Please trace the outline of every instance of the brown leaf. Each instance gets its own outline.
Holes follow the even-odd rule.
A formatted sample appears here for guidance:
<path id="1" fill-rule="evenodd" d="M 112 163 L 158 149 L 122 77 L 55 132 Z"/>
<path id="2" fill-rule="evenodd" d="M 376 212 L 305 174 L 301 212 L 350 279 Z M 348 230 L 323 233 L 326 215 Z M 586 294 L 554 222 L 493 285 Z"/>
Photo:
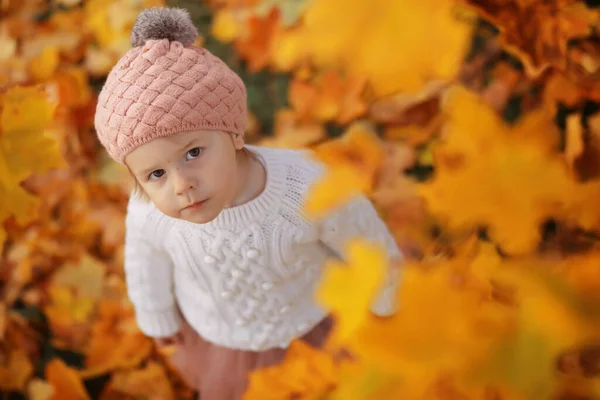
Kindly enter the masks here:
<path id="1" fill-rule="evenodd" d="M 561 69 L 566 69 L 565 57 L 567 53 L 569 41 L 576 38 L 583 38 L 591 34 L 591 25 L 597 21 L 598 16 L 597 11 L 589 9 L 584 3 L 573 0 L 554 0 L 542 2 L 535 1 L 501 0 L 490 1 L 476 0 L 466 0 L 469 4 L 479 11 L 481 15 L 499 28 L 501 32 L 501 39 L 506 49 L 520 58 L 528 75 L 533 78 L 537 77 L 550 66 L 555 66 Z"/>

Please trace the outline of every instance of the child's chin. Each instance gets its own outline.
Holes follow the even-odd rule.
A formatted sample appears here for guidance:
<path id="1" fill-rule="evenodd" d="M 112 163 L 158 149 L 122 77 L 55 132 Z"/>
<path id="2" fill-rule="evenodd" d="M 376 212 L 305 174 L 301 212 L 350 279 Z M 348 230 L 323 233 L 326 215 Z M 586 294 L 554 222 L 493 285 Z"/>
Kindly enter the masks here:
<path id="1" fill-rule="evenodd" d="M 203 210 L 198 212 L 190 213 L 187 215 L 181 216 L 181 218 L 189 222 L 200 224 L 208 223 L 215 219 L 219 214 L 221 210 L 215 213 L 213 210 Z"/>

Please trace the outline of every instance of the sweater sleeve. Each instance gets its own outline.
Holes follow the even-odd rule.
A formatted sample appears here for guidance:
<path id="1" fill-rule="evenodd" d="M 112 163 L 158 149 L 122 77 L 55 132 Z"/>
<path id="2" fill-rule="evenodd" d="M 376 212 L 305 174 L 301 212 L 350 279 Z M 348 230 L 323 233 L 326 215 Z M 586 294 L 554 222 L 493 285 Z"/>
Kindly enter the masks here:
<path id="1" fill-rule="evenodd" d="M 159 232 L 164 231 L 157 220 L 156 212 L 151 205 L 143 202 L 132 195 L 129 201 L 126 219 L 126 226 L 124 264 L 126 283 L 129 297 L 134 306 L 138 325 L 141 331 L 145 334 L 152 337 L 163 337 L 171 335 L 177 332 L 181 326 L 181 322 L 174 294 L 173 264 L 169 256 L 162 247 Z"/>
<path id="2" fill-rule="evenodd" d="M 339 257 L 343 258 L 345 244 L 348 240 L 356 238 L 363 238 L 382 245 L 387 250 L 391 267 L 388 271 L 384 284 L 371 307 L 371 311 L 378 316 L 390 316 L 396 312 L 396 298 L 400 277 L 400 268 L 397 268 L 403 256 L 390 232 L 367 196 L 362 195 L 355 198 L 348 204 L 335 212 L 322 221 L 321 232 L 321 241 Z"/>

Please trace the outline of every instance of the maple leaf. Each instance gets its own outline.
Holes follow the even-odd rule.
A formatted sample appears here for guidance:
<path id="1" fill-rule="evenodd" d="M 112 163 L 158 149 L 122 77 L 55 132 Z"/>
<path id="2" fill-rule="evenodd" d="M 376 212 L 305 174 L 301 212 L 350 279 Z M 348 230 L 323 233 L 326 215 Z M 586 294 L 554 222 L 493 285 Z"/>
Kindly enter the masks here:
<path id="1" fill-rule="evenodd" d="M 103 265 L 88 255 L 84 255 L 78 264 L 65 264 L 54 274 L 48 288 L 49 302 L 44 308 L 46 314 L 57 341 L 64 342 L 66 346 L 78 349 L 86 338 L 86 325 L 91 317 L 97 302 L 100 297 L 106 271 Z"/>
<path id="2" fill-rule="evenodd" d="M 305 201 L 304 207 L 308 216 L 315 217 L 322 215 L 343 204 L 359 193 L 368 192 L 372 189 L 379 166 L 384 156 L 384 149 L 381 142 L 374 131 L 368 125 L 361 123 L 353 123 L 342 137 L 320 144 L 314 148 L 316 158 L 323 162 L 327 167 L 323 176 L 312 185 Z"/>
<path id="3" fill-rule="evenodd" d="M 463 376 L 484 360 L 495 342 L 506 334 L 511 325 L 512 315 L 511 309 L 485 297 L 490 287 L 486 284 L 489 273 L 481 273 L 483 278 L 478 278 L 469 271 L 480 265 L 487 266 L 497 264 L 499 259 L 493 252 L 480 250 L 473 256 L 466 256 L 447 261 L 428 262 L 422 268 L 407 264 L 403 276 L 403 288 L 399 293 L 399 303 L 403 305 L 396 315 L 385 319 L 372 319 L 361 327 L 348 343 L 351 352 L 385 372 L 396 374 L 402 378 L 407 390 L 417 392 L 425 390 L 440 373 L 455 372 Z M 424 323 L 423 315 L 434 316 Z"/>
<path id="4" fill-rule="evenodd" d="M 366 80 L 357 78 L 343 77 L 336 71 L 330 70 L 323 73 L 311 82 L 302 81 L 297 79 L 291 82 L 289 90 L 289 99 L 290 103 L 300 118 L 324 121 L 334 120 L 341 124 L 345 124 L 365 113 L 366 105 L 361 96 L 365 87 Z"/>
<path id="5" fill-rule="evenodd" d="M 279 8 L 272 8 L 268 14 L 264 17 L 252 15 L 247 22 L 248 28 L 248 32 L 247 36 L 238 38 L 234 43 L 234 47 L 239 55 L 248 62 L 248 70 L 251 72 L 257 72 L 269 63 L 274 46 L 274 38 L 279 28 L 280 14 Z"/>
<path id="6" fill-rule="evenodd" d="M 53 75 L 53 80 L 58 89 L 59 103 L 61 107 L 72 108 L 82 107 L 92 100 L 92 92 L 89 85 L 87 72 L 81 67 L 66 67 Z"/>
<path id="7" fill-rule="evenodd" d="M 384 249 L 358 238 L 349 241 L 346 246 L 346 255 L 347 263 L 332 260 L 327 262 L 316 297 L 319 303 L 326 307 L 336 318 L 336 324 L 331 339 L 336 343 L 342 343 L 348 339 L 352 333 L 364 323 L 369 315 L 369 311 L 377 290 L 381 287 L 387 267 L 388 260 L 386 258 Z M 352 292 L 347 288 L 353 288 Z"/>
<path id="8" fill-rule="evenodd" d="M 92 324 L 92 331 L 86 352 L 86 369 L 80 372 L 80 376 L 87 378 L 97 376 L 118 368 L 133 368 L 149 355 L 152 349 L 152 342 L 136 328 L 132 310 L 125 310 L 120 301 L 103 300 L 98 306 L 98 315 Z"/>
<path id="9" fill-rule="evenodd" d="M 281 34 L 274 57 L 274 65 L 287 70 L 308 57 L 319 66 L 335 66 L 344 68 L 354 76 L 366 76 L 378 97 L 402 91 L 417 94 L 429 81 L 454 79 L 469 43 L 471 26 L 456 17 L 456 3 L 451 1 L 413 1 L 397 2 L 384 0 L 347 2 L 342 0 L 325 0 L 310 3 L 298 28 Z M 339 10 L 344 10 L 344 17 L 340 18 Z M 431 53 L 431 48 L 441 49 Z"/>
<path id="10" fill-rule="evenodd" d="M 33 366 L 26 353 L 21 349 L 16 348 L 9 351 L 8 355 L 0 367 L 0 389 L 8 391 L 22 391 L 33 373 Z"/>
<path id="11" fill-rule="evenodd" d="M 23 223 L 32 217 L 38 204 L 38 200 L 21 188 L 20 183 L 26 178 L 33 174 L 43 172 L 51 168 L 65 165 L 58 150 L 57 143 L 43 134 L 44 129 L 50 122 L 54 114 L 55 105 L 49 101 L 43 87 L 13 87 L 1 96 L 0 135 L 0 222 L 14 214 L 18 222 Z M 0 249 L 5 237 L 4 231 L 0 227 Z"/>
<path id="12" fill-rule="evenodd" d="M 54 394 L 49 400 L 91 400 L 76 370 L 68 366 L 61 360 L 56 358 L 55 358 L 46 364 L 45 371 L 46 380 L 51 384 L 54 390 Z"/>
<path id="13" fill-rule="evenodd" d="M 53 76 L 57 69 L 60 62 L 59 48 L 49 46 L 44 48 L 40 54 L 30 60 L 29 70 L 33 79 L 37 81 L 44 81 Z"/>
<path id="14" fill-rule="evenodd" d="M 241 399 L 246 400 L 260 400 L 296 398 L 310 400 L 317 400 L 334 388 L 337 382 L 337 376 L 338 370 L 332 356 L 318 349 L 312 347 L 301 340 L 294 340 L 290 345 L 282 362 L 278 365 L 258 369 L 250 373 L 249 380 L 249 387 Z"/>
<path id="15" fill-rule="evenodd" d="M 115 373 L 101 395 L 100 399 L 129 398 L 141 398 L 157 400 L 175 400 L 176 396 L 169 381 L 164 366 L 152 361 L 142 368 L 119 371 Z"/>
<path id="16" fill-rule="evenodd" d="M 421 191 L 431 211 L 444 219 L 452 229 L 474 228 L 478 226 L 487 226 L 491 237 L 499 243 L 505 251 L 512 253 L 526 253 L 532 251 L 540 241 L 540 225 L 549 218 L 561 215 L 562 207 L 571 202 L 567 198 L 575 190 L 575 185 L 565 164 L 553 149 L 559 133 L 552 120 L 541 110 L 525 117 L 513 127 L 506 126 L 494 112 L 479 101 L 477 96 L 461 88 L 456 88 L 449 93 L 444 109 L 448 119 L 444 126 L 443 139 L 436 150 L 435 157 L 436 172 L 433 180 L 422 185 Z"/>
<path id="17" fill-rule="evenodd" d="M 94 39 L 94 43 L 87 45 L 85 64 L 91 74 L 98 76 L 106 75 L 122 55 L 131 48 L 129 37 L 130 31 L 138 15 L 146 7 L 162 7 L 166 3 L 161 0 L 125 0 L 121 1 L 109 0 L 89 0 L 84 2 L 84 17 L 85 21 L 83 24 Z"/>
<path id="18" fill-rule="evenodd" d="M 511 284 L 517 291 L 517 323 L 512 333 L 502 338 L 490 354 L 490 358 L 479 370 L 478 375 L 489 382 L 501 382 L 527 398 L 547 398 L 556 390 L 555 369 L 557 359 L 560 354 L 589 342 L 598 337 L 598 319 L 597 314 L 590 313 L 577 292 L 564 283 L 563 277 L 559 274 L 550 274 L 548 266 L 538 260 L 525 260 L 505 264 L 502 269 L 497 269 L 494 274 L 499 282 Z"/>
<path id="19" fill-rule="evenodd" d="M 508 1 L 494 1 L 466 0 L 487 19 L 498 27 L 501 32 L 501 39 L 506 48 L 522 60 L 527 74 L 531 77 L 537 77 L 552 64 L 564 70 L 568 43 L 571 39 L 586 37 L 592 33 L 592 24 L 598 20 L 598 12 L 590 9 L 582 2 L 574 0 L 554 0 L 545 2 L 512 0 Z"/>

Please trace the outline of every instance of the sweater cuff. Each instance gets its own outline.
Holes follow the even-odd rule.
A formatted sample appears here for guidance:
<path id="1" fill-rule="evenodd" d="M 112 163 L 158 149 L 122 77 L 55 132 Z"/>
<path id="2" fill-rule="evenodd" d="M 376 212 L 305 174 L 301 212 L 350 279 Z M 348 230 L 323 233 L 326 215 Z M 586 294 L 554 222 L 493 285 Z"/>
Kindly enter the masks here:
<path id="1" fill-rule="evenodd" d="M 154 311 L 136 310 L 136 317 L 137 323 L 140 329 L 145 335 L 156 338 L 171 336 L 179 331 L 181 326 L 181 317 L 176 307 L 170 310 L 153 312 Z"/>

